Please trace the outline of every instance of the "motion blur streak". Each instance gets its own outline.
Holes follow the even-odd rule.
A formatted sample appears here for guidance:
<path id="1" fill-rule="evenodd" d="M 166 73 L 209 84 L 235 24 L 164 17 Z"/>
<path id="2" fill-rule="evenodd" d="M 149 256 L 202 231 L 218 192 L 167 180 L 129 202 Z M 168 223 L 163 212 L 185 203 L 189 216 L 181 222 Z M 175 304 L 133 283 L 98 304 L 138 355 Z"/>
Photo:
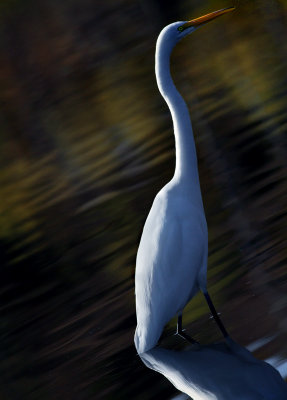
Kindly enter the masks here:
<path id="1" fill-rule="evenodd" d="M 5 0 L 0 3 L 1 26 L 0 48 L 1 150 L 0 186 L 0 243 L 1 273 L 0 286 L 1 334 L 0 397 L 5 400 L 77 400 L 171 398 L 177 393 L 168 382 L 147 370 L 135 354 L 133 334 L 136 323 L 134 312 L 134 273 L 136 249 L 145 217 L 157 192 L 172 176 L 174 169 L 174 144 L 169 113 L 156 87 L 154 76 L 154 53 L 156 39 L 162 27 L 173 21 L 200 15 L 231 5 L 221 1 L 192 2 L 109 0 L 102 2 L 71 0 L 63 2 Z M 275 338 L 256 352 L 257 359 L 286 358 L 287 305 L 286 244 L 287 209 L 286 158 L 287 60 L 286 56 L 287 6 L 283 0 L 242 0 L 232 18 L 232 24 L 227 17 L 194 33 L 194 40 L 184 40 L 176 49 L 171 60 L 173 77 L 193 116 L 193 126 L 197 142 L 201 185 L 209 227 L 209 288 L 233 338 L 243 345 L 267 336 Z M 220 336 L 207 314 L 203 298 L 194 299 L 184 315 L 186 328 L 203 334 L 197 338 L 203 343 L 217 340 Z M 164 335 L 172 342 L 171 330 L 167 328 Z"/>

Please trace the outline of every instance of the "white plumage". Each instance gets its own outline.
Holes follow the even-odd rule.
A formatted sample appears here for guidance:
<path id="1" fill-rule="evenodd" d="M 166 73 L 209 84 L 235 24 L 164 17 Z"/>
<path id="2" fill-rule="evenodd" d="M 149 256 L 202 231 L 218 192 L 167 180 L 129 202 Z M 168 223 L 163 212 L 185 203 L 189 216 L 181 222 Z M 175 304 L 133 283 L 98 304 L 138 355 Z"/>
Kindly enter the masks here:
<path id="1" fill-rule="evenodd" d="M 177 313 L 181 312 L 187 303 L 195 294 L 198 290 L 206 287 L 207 243 L 207 229 L 204 215 L 182 192 L 173 182 L 163 188 L 156 197 L 144 227 L 143 233 L 137 256 L 136 279 L 137 328 L 135 337 L 137 350 L 140 353 L 155 346 L 162 332 L 164 325 Z"/>
<path id="2" fill-rule="evenodd" d="M 156 48 L 156 76 L 159 90 L 167 103 L 172 115 L 176 149 L 176 166 L 174 176 L 170 182 L 162 188 L 155 198 L 144 227 L 137 255 L 135 282 L 137 325 L 135 336 L 135 343 L 138 353 L 147 351 L 156 345 L 166 323 L 176 314 L 180 314 L 190 299 L 201 289 L 209 299 L 206 287 L 206 279 L 208 248 L 208 234 L 199 181 L 196 151 L 190 118 L 187 106 L 175 86 L 170 74 L 170 56 L 173 48 L 181 39 L 194 31 L 199 26 L 228 11 L 224 9 L 189 22 L 176 22 L 164 28 L 158 38 Z M 218 320 L 217 313 L 215 317 Z"/>
<path id="3" fill-rule="evenodd" d="M 158 347 L 140 355 L 143 362 L 150 368 L 162 374 L 179 390 L 187 394 L 194 400 L 287 400 L 287 385 L 278 372 L 270 365 L 263 361 L 258 360 L 247 350 L 228 338 L 228 346 L 224 343 L 213 344 L 208 346 L 199 346 L 196 350 L 180 351 L 173 351 Z"/>

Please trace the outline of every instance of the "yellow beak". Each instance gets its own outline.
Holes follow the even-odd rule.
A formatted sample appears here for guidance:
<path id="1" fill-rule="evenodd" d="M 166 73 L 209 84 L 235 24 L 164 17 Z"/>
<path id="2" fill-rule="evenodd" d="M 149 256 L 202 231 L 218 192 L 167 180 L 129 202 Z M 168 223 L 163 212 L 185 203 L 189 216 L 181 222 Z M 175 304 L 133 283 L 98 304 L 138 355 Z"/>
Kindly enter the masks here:
<path id="1" fill-rule="evenodd" d="M 228 7 L 230 8 L 226 8 L 219 10 L 213 12 L 200 17 L 189 21 L 182 25 L 180 30 L 184 30 L 187 28 L 191 27 L 196 26 L 196 27 L 211 21 L 216 18 L 222 15 L 235 10 L 235 7 Z"/>

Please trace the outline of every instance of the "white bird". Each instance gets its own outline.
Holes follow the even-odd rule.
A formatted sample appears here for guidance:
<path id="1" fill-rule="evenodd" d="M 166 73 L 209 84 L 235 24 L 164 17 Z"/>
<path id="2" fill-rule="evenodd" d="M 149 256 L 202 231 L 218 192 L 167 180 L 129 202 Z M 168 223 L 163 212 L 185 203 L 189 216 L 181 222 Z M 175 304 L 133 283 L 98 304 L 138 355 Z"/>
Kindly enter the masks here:
<path id="1" fill-rule="evenodd" d="M 156 46 L 156 76 L 158 87 L 168 106 L 172 116 L 175 139 L 176 155 L 176 164 L 174 176 L 170 182 L 162 188 L 156 196 L 144 226 L 137 255 L 136 264 L 135 285 L 137 324 L 135 335 L 135 345 L 138 353 L 146 352 L 156 345 L 166 323 L 178 313 L 178 321 L 177 334 L 187 338 L 182 329 L 182 311 L 191 298 L 200 290 L 204 293 L 212 313 L 224 336 L 228 335 L 217 314 L 208 294 L 206 282 L 208 247 L 208 232 L 202 200 L 198 172 L 196 151 L 188 107 L 174 85 L 170 72 L 170 55 L 175 45 L 183 38 L 193 32 L 200 26 L 234 9 L 230 8 L 219 10 L 188 22 L 175 22 L 165 27 L 159 35 Z"/>
<path id="2" fill-rule="evenodd" d="M 266 362 L 256 359 L 248 350 L 234 342 L 229 338 L 227 343 L 219 343 L 206 346 L 198 346 L 196 350 L 192 349 L 187 351 L 173 351 L 158 347 L 139 355 L 146 366 L 164 375 L 177 389 L 196 400 L 287 400 L 287 384 L 281 376 L 278 371 Z"/>

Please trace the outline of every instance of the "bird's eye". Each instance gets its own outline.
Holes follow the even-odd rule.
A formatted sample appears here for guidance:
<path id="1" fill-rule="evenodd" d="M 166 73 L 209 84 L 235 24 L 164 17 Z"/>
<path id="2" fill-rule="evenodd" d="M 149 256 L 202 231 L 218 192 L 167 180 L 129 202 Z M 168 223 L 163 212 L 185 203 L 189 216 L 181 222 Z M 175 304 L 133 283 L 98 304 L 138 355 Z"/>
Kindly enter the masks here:
<path id="1" fill-rule="evenodd" d="M 176 29 L 179 29 L 177 30 L 181 32 L 185 29 L 183 28 L 185 27 L 181 26 Z"/>

